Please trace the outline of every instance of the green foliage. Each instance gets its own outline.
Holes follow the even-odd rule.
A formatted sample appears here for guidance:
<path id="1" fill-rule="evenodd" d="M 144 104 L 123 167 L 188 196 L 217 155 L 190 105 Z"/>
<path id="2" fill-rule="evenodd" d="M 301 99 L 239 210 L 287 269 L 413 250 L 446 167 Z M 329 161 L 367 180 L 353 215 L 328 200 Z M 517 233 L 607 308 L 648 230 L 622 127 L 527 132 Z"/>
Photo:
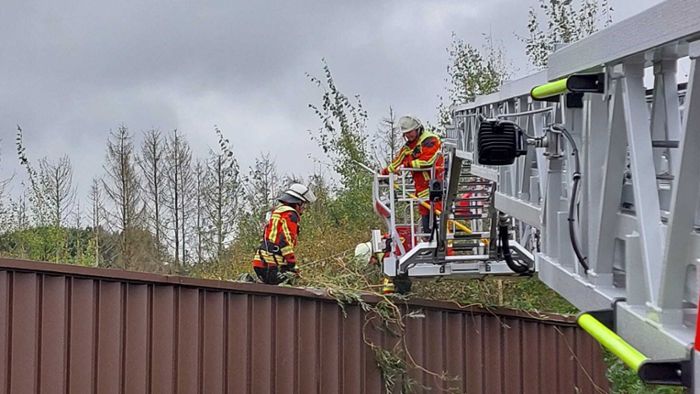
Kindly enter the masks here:
<path id="1" fill-rule="evenodd" d="M 406 362 L 404 354 L 401 350 L 388 350 L 377 346 L 373 348 L 375 355 L 375 359 L 380 370 L 384 384 L 385 393 L 393 393 L 396 386 L 400 383 L 401 393 L 413 393 L 417 382 L 408 375 L 408 366 Z"/>
<path id="2" fill-rule="evenodd" d="M 319 144 L 331 162 L 331 168 L 340 178 L 340 187 L 335 190 L 336 198 L 329 207 L 338 225 L 347 226 L 358 224 L 366 229 L 377 220 L 371 209 L 371 176 L 356 163 L 367 163 L 370 156 L 369 139 L 366 129 L 367 114 L 358 95 L 351 99 L 338 90 L 329 67 L 324 60 L 323 64 L 324 76 L 323 80 L 309 75 L 310 79 L 322 92 L 320 105 L 308 104 L 323 124 L 316 132 L 311 132 L 311 139 Z"/>
<path id="3" fill-rule="evenodd" d="M 21 166 L 25 167 L 29 187 L 25 191 L 25 195 L 29 203 L 29 209 L 31 212 L 33 222 L 40 226 L 50 224 L 49 214 L 49 207 L 46 200 L 46 186 L 43 182 L 45 179 L 34 167 L 27 154 L 26 147 L 23 142 L 24 132 L 18 124 L 15 143 L 18 158 Z M 22 207 L 24 210 L 21 215 L 26 216 L 26 207 Z"/>
<path id="4" fill-rule="evenodd" d="M 440 97 L 440 103 L 437 109 L 438 113 L 438 124 L 442 126 L 449 123 L 451 115 L 449 111 L 449 106 L 473 101 L 477 95 L 494 93 L 510 75 L 509 67 L 505 59 L 505 52 L 502 46 L 494 42 L 492 36 L 485 36 L 485 45 L 480 49 L 472 44 L 461 39 L 453 32 L 451 45 L 447 50 L 449 57 L 447 69 L 448 78 L 446 79 L 448 96 L 446 104 L 443 97 Z"/>
<path id="5" fill-rule="evenodd" d="M 557 44 L 565 44 L 577 41 L 595 32 L 602 26 L 607 26 L 612 23 L 612 14 L 613 8 L 609 5 L 608 0 L 587 0 L 577 1 L 578 7 L 570 0 L 539 0 L 539 8 L 544 15 L 546 28 L 541 27 L 540 17 L 533 7 L 529 9 L 528 22 L 527 26 L 529 35 L 520 39 L 526 44 L 526 55 L 533 66 L 540 68 L 546 67 L 549 55 L 555 50 Z"/>
<path id="6" fill-rule="evenodd" d="M 329 67 L 324 60 L 323 64 L 324 78 L 320 79 L 309 75 L 309 79 L 322 91 L 321 101 L 320 105 L 310 104 L 308 105 L 323 123 L 317 132 L 311 135 L 312 140 L 318 143 L 332 162 L 331 168 L 340 176 L 342 186 L 349 189 L 355 188 L 356 181 L 367 179 L 363 176 L 359 176 L 356 162 L 365 162 L 369 152 L 367 141 L 366 124 L 367 114 L 358 95 L 350 99 L 338 90 Z"/>
<path id="7" fill-rule="evenodd" d="M 462 103 L 473 101 L 476 96 L 496 92 L 503 81 L 508 77 L 509 73 L 505 58 L 505 53 L 502 47 L 495 44 L 493 38 L 489 36 L 485 36 L 486 43 L 481 50 L 459 38 L 453 33 L 451 46 L 448 50 L 449 60 L 447 71 L 449 76 L 448 83 L 448 91 L 451 102 Z"/>
<path id="8" fill-rule="evenodd" d="M 25 259 L 87 265 L 93 265 L 95 253 L 94 248 L 91 244 L 91 230 L 87 229 L 63 228 L 52 226 L 43 226 L 8 232 L 0 235 L 0 255 Z"/>
<path id="9" fill-rule="evenodd" d="M 463 305 L 480 305 L 486 307 L 504 307 L 535 312 L 545 312 L 569 314 L 577 313 L 577 309 L 556 293 L 535 278 L 521 278 L 517 279 L 453 280 L 449 279 L 420 280 L 413 283 L 412 295 L 419 298 L 453 301 Z"/>

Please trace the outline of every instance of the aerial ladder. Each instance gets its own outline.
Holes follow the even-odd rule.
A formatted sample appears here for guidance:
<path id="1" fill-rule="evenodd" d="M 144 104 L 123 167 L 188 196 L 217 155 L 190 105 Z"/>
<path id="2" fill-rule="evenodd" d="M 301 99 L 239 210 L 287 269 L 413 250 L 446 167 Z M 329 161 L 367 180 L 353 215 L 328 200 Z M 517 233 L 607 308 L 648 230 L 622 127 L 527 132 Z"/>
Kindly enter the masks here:
<path id="1" fill-rule="evenodd" d="M 547 70 L 504 84 L 497 93 L 475 97 L 475 101 L 452 107 L 452 121 L 443 144 L 446 161 L 445 183 L 434 182 L 429 200 L 415 199 L 407 173 L 375 175 L 373 187 L 375 210 L 385 220 L 388 232 L 373 231 L 372 249 L 383 252 L 383 273 L 408 290 L 412 279 L 431 277 L 512 277 L 534 275 L 580 310 L 579 324 L 648 383 L 682 385 L 694 391 L 700 387 L 700 344 L 696 343 L 698 310 L 698 265 L 700 261 L 700 107 L 700 4 L 686 0 L 669 0 L 576 42 L 560 48 L 549 57 Z M 439 199 L 443 202 L 444 212 L 434 212 L 432 234 L 419 234 L 413 207 Z M 678 63 L 690 65 L 686 82 L 679 83 Z"/>

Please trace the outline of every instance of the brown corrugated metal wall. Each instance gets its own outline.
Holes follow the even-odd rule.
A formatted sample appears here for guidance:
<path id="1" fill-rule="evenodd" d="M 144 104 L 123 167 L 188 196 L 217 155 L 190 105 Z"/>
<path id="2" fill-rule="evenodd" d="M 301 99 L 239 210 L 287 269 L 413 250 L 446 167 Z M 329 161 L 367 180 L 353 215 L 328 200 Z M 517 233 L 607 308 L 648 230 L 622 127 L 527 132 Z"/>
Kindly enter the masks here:
<path id="1" fill-rule="evenodd" d="M 308 290 L 177 277 L 14 260 L 0 259 L 0 393 L 148 393 L 379 393 L 384 389 L 373 351 L 363 341 L 364 312 L 357 306 L 346 306 L 347 318 L 332 298 Z M 422 371 L 411 373 L 423 386 L 473 393 L 585 393 L 609 391 L 599 346 L 569 320 L 558 317 L 460 307 L 450 303 L 410 301 L 407 308 L 423 310 L 425 319 L 407 319 L 407 341 L 412 357 L 429 371 L 444 372 L 458 380 L 441 381 Z M 387 346 L 394 340 L 381 330 L 367 329 L 367 337 L 375 343 Z"/>

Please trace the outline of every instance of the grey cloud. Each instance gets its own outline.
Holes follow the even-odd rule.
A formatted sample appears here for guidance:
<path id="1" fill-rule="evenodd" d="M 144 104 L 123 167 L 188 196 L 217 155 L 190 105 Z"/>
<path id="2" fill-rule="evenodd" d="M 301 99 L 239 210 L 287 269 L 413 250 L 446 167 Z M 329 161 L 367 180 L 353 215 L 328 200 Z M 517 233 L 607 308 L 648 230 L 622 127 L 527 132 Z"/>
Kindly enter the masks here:
<path id="1" fill-rule="evenodd" d="M 84 196 L 91 177 L 100 175 L 108 132 L 123 123 L 136 133 L 154 127 L 166 132 L 176 128 L 183 131 L 200 157 L 216 144 L 213 126 L 217 125 L 229 136 L 244 168 L 252 164 L 259 151 L 271 151 L 281 168 L 298 174 L 309 173 L 315 165 L 307 156 L 321 154 L 306 132 L 320 124 L 306 105 L 318 101 L 319 93 L 304 74 L 322 75 L 320 58 L 326 58 L 342 91 L 349 95 L 360 94 L 370 115 L 368 127 L 372 132 L 391 104 L 397 112 L 412 112 L 425 119 L 433 120 L 438 94 L 443 92 L 448 47 L 452 30 L 467 41 L 481 42 L 481 32 L 490 32 L 502 40 L 515 64 L 524 62 L 523 48 L 512 32 L 524 33 L 528 6 L 537 5 L 533 0 L 465 1 L 450 0 L 428 1 L 312 1 L 202 1 L 128 0 L 117 2 L 80 0 L 67 2 L 28 0 L 5 0 L 0 15 L 0 130 L 0 180 L 19 170 L 13 150 L 15 124 L 20 123 L 26 131 L 27 147 L 32 157 L 70 155 Z M 616 20 L 657 2 L 646 0 L 632 4 L 617 4 Z"/>

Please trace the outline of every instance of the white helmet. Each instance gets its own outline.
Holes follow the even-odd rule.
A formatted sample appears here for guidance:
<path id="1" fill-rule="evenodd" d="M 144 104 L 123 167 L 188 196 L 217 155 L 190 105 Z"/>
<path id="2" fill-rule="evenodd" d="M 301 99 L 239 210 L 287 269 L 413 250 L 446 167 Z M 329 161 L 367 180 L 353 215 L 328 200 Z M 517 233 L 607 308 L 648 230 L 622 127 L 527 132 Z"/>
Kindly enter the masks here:
<path id="1" fill-rule="evenodd" d="M 366 243 L 361 243 L 357 245 L 354 251 L 354 256 L 357 261 L 361 263 L 365 263 L 369 262 L 372 255 L 372 249 L 371 242 L 364 242 Z"/>
<path id="2" fill-rule="evenodd" d="M 312 191 L 306 186 L 302 184 L 298 183 L 294 183 L 286 190 L 282 194 L 279 198 L 279 201 L 290 204 L 307 203 L 312 203 L 316 201 L 316 197 Z"/>
<path id="3" fill-rule="evenodd" d="M 406 133 L 423 127 L 421 121 L 417 118 L 411 115 L 405 115 L 400 117 L 398 121 L 399 128 L 402 133 Z"/>

